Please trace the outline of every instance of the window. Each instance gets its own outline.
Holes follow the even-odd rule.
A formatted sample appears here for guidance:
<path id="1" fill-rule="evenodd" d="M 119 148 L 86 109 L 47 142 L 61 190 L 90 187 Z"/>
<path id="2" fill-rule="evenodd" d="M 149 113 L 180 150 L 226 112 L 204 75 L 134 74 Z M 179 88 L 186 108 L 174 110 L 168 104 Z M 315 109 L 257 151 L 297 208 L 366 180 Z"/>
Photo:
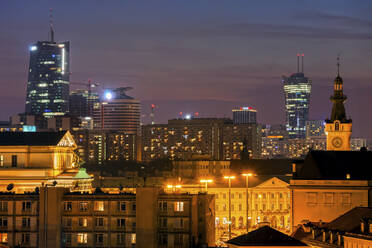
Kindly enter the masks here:
<path id="1" fill-rule="evenodd" d="M 182 246 L 183 244 L 183 234 L 175 234 L 174 241 L 174 245 L 177 246 Z"/>
<path id="2" fill-rule="evenodd" d="M 133 211 L 136 211 L 136 203 L 133 203 L 132 208 Z"/>
<path id="3" fill-rule="evenodd" d="M 82 227 L 87 227 L 88 222 L 87 218 L 79 218 L 79 226 Z"/>
<path id="4" fill-rule="evenodd" d="M 274 204 L 271 204 L 271 210 L 274 210 Z"/>
<path id="5" fill-rule="evenodd" d="M 279 205 L 279 210 L 282 210 L 282 204 Z"/>
<path id="6" fill-rule="evenodd" d="M 97 211 L 104 211 L 104 202 L 102 201 L 96 201 L 94 205 L 94 210 Z"/>
<path id="7" fill-rule="evenodd" d="M 30 241 L 30 234 L 28 233 L 22 233 L 22 244 L 28 244 Z"/>
<path id="8" fill-rule="evenodd" d="M 117 221 L 117 227 L 120 228 L 125 228 L 125 219 L 123 218 L 118 218 Z"/>
<path id="9" fill-rule="evenodd" d="M 0 155 L 0 167 L 3 167 L 4 165 L 4 156 L 2 155 Z"/>
<path id="10" fill-rule="evenodd" d="M 25 202 L 22 202 L 22 211 L 27 212 L 31 211 L 31 202 L 29 201 Z"/>
<path id="11" fill-rule="evenodd" d="M 306 203 L 309 204 L 316 204 L 317 202 L 317 193 L 315 192 L 307 192 L 306 195 Z"/>
<path id="12" fill-rule="evenodd" d="M 184 202 L 175 202 L 175 206 L 174 211 L 179 212 L 183 212 L 184 210 Z"/>
<path id="13" fill-rule="evenodd" d="M 131 236 L 131 243 L 132 245 L 136 244 L 136 233 L 132 233 Z"/>
<path id="14" fill-rule="evenodd" d="M 78 233 L 77 236 L 77 243 L 80 244 L 87 244 L 88 242 L 88 234 L 86 233 Z"/>
<path id="15" fill-rule="evenodd" d="M 334 194 L 332 193 L 324 193 L 324 202 L 327 206 L 328 205 L 334 204 Z"/>
<path id="16" fill-rule="evenodd" d="M 231 211 L 234 211 L 234 204 L 232 204 L 231 207 Z"/>
<path id="17" fill-rule="evenodd" d="M 0 212 L 7 212 L 8 210 L 8 202 L 2 201 L 0 201 Z"/>
<path id="18" fill-rule="evenodd" d="M 125 234 L 124 233 L 121 233 L 117 234 L 117 243 L 118 245 L 122 245 L 125 244 Z"/>
<path id="19" fill-rule="evenodd" d="M 104 225 L 104 219 L 101 217 L 99 217 L 95 219 L 95 225 L 101 227 Z"/>
<path id="20" fill-rule="evenodd" d="M 71 211 L 72 209 L 72 202 L 64 202 L 64 210 L 67 211 Z"/>
<path id="21" fill-rule="evenodd" d="M 30 218 L 22 218 L 22 227 L 30 227 L 30 222 L 31 222 Z"/>
<path id="22" fill-rule="evenodd" d="M 135 231 L 136 231 L 136 222 L 133 222 L 132 225 L 132 230 Z"/>
<path id="23" fill-rule="evenodd" d="M 339 129 L 339 122 L 335 122 L 335 131 L 338 131 Z"/>
<path id="24" fill-rule="evenodd" d="M 161 245 L 167 245 L 168 243 L 168 234 L 166 233 L 159 233 L 158 240 L 158 244 Z"/>
<path id="25" fill-rule="evenodd" d="M 17 167 L 17 155 L 12 155 L 12 167 Z"/>
<path id="26" fill-rule="evenodd" d="M 226 193 L 223 193 L 223 199 L 226 199 Z"/>
<path id="27" fill-rule="evenodd" d="M 66 218 L 65 221 L 65 226 L 70 227 L 72 226 L 72 219 L 70 218 Z"/>
<path id="28" fill-rule="evenodd" d="M 183 228 L 184 226 L 184 222 L 183 218 L 177 218 L 174 220 L 175 222 L 174 224 L 175 228 Z"/>
<path id="29" fill-rule="evenodd" d="M 234 194 L 231 194 L 231 199 L 234 199 Z"/>
<path id="30" fill-rule="evenodd" d="M 7 243 L 8 241 L 8 237 L 7 233 L 0 233 L 0 243 Z"/>
<path id="31" fill-rule="evenodd" d="M 103 234 L 101 233 L 97 234 L 95 234 L 95 239 L 97 244 L 103 244 Z"/>
<path id="32" fill-rule="evenodd" d="M 65 233 L 64 236 L 64 243 L 68 245 L 72 244 L 71 243 L 71 233 Z"/>
<path id="33" fill-rule="evenodd" d="M 166 228 L 167 226 L 167 218 L 163 217 L 159 218 L 158 224 L 160 228 Z"/>
<path id="34" fill-rule="evenodd" d="M 271 196 L 272 199 L 276 198 L 275 197 L 274 193 L 272 193 Z"/>
<path id="35" fill-rule="evenodd" d="M 79 210 L 83 212 L 88 210 L 88 202 L 79 202 Z"/>
<path id="36" fill-rule="evenodd" d="M 6 228 L 8 225 L 8 221 L 6 217 L 2 217 L 1 219 L 0 217 L 0 228 Z"/>
<path id="37" fill-rule="evenodd" d="M 266 193 L 263 193 L 263 199 L 266 199 Z"/>
<path id="38" fill-rule="evenodd" d="M 283 198 L 283 194 L 281 192 L 279 195 L 279 198 Z"/>
<path id="39" fill-rule="evenodd" d="M 160 201 L 159 204 L 159 210 L 162 211 L 167 211 L 167 202 L 163 201 Z"/>
<path id="40" fill-rule="evenodd" d="M 351 204 L 351 194 L 349 193 L 342 193 L 341 196 L 341 203 L 344 204 Z"/>
<path id="41" fill-rule="evenodd" d="M 239 204 L 239 211 L 242 211 L 242 204 Z"/>
<path id="42" fill-rule="evenodd" d="M 243 194 L 239 193 L 239 199 L 242 199 L 242 195 Z"/>
<path id="43" fill-rule="evenodd" d="M 119 211 L 126 211 L 126 202 L 119 202 Z"/>

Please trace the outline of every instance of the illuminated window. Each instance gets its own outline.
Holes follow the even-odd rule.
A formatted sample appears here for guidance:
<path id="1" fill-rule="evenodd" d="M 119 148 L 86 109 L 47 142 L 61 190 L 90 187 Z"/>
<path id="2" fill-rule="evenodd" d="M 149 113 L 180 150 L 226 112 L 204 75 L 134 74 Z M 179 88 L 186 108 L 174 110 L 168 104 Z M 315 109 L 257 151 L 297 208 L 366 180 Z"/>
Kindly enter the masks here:
<path id="1" fill-rule="evenodd" d="M 4 165 L 4 156 L 2 155 L 0 155 L 0 166 L 3 167 Z"/>
<path id="2" fill-rule="evenodd" d="M 86 233 L 78 233 L 77 236 L 77 243 L 80 244 L 87 244 L 88 242 L 88 234 Z"/>
<path id="3" fill-rule="evenodd" d="M 88 226 L 88 222 L 87 218 L 79 218 L 79 226 L 82 227 L 87 227 Z"/>
<path id="4" fill-rule="evenodd" d="M 7 243 L 8 241 L 8 237 L 7 233 L 0 233 L 0 243 Z"/>
<path id="5" fill-rule="evenodd" d="M 88 202 L 79 202 L 79 210 L 83 212 L 86 211 L 88 211 Z"/>
<path id="6" fill-rule="evenodd" d="M 176 202 L 174 206 L 175 206 L 174 209 L 174 211 L 179 212 L 183 212 L 184 210 L 184 202 Z"/>
<path id="7" fill-rule="evenodd" d="M 97 211 L 104 211 L 104 202 L 102 201 L 96 201 L 94 206 L 94 210 Z"/>

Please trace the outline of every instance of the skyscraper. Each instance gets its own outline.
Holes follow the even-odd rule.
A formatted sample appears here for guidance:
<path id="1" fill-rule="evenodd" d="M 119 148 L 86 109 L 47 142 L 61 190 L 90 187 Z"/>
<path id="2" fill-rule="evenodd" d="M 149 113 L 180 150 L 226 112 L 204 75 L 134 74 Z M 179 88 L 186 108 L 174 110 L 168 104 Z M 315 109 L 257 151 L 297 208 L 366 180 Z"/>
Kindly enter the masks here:
<path id="1" fill-rule="evenodd" d="M 140 124 L 140 101 L 130 96 L 126 95 L 126 91 L 130 90 L 132 87 L 123 87 L 110 90 L 106 90 L 103 97 L 100 102 L 95 104 L 93 111 L 94 125 L 94 129 L 98 130 L 109 131 L 116 131 L 123 132 L 127 134 L 136 134 L 139 132 Z"/>
<path id="2" fill-rule="evenodd" d="M 303 67 L 303 62 L 304 54 L 297 54 L 297 73 L 293 73 L 290 77 L 283 76 L 283 86 L 285 94 L 286 123 L 286 128 L 289 134 L 289 138 L 305 138 L 306 134 L 306 121 L 308 120 L 309 106 L 311 90 L 311 80 L 304 76 Z M 302 61 L 301 72 L 300 69 L 300 56 Z"/>
<path id="3" fill-rule="evenodd" d="M 50 33 L 50 41 L 38 41 L 30 46 L 30 57 L 28 77 L 26 103 L 26 114 L 42 115 L 46 117 L 57 116 L 62 116 L 69 112 L 69 76 L 70 72 L 69 67 L 69 41 L 60 43 L 54 41 L 54 31 L 51 24 Z"/>
<path id="4" fill-rule="evenodd" d="M 98 101 L 99 103 L 99 98 L 98 93 L 92 93 L 87 90 L 83 90 L 79 89 L 77 90 L 71 91 L 69 98 L 69 113 L 71 116 L 84 117 L 92 117 L 93 113 L 93 107 Z"/>
<path id="5" fill-rule="evenodd" d="M 233 109 L 233 120 L 234 124 L 244 124 L 257 123 L 257 110 L 256 110 L 251 107 L 242 107 L 238 109 Z"/>

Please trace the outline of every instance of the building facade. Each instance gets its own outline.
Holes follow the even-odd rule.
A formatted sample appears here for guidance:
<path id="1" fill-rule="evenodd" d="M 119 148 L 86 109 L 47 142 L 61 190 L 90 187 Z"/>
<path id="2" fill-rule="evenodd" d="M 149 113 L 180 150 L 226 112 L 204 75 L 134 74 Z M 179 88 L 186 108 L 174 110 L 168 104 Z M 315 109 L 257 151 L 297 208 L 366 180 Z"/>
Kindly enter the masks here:
<path id="1" fill-rule="evenodd" d="M 210 246 L 214 245 L 214 197 L 206 194 L 188 195 L 175 193 L 166 194 L 154 188 L 138 188 L 136 194 L 130 193 L 120 193 L 116 194 L 100 193 L 91 194 L 71 193 L 62 188 L 50 187 L 42 187 L 40 193 L 26 194 L 0 194 L 0 218 L 1 222 L 0 233 L 1 243 L 13 247 L 17 245 L 24 247 L 148 247 L 192 248 L 194 244 Z"/>
<path id="2" fill-rule="evenodd" d="M 30 57 L 28 77 L 26 103 L 26 113 L 34 115 L 42 115 L 46 117 L 66 115 L 69 111 L 69 87 L 70 83 L 69 54 L 70 47 L 69 42 L 64 42 L 58 43 L 52 39 L 49 41 L 40 41 L 30 46 Z"/>
<path id="3" fill-rule="evenodd" d="M 93 117 L 94 129 L 104 131 L 119 131 L 128 134 L 138 134 L 140 130 L 140 101 L 126 95 L 126 91 L 132 88 L 129 87 L 124 87 L 111 90 L 107 90 L 102 98 L 99 103 L 95 104 L 93 111 Z"/>
<path id="4" fill-rule="evenodd" d="M 159 158 L 168 157 L 173 160 L 175 159 L 184 160 L 225 160 L 240 159 L 240 154 L 243 149 L 244 141 L 247 145 L 247 147 L 252 157 L 260 157 L 261 142 L 260 129 L 257 124 L 250 124 L 234 125 L 230 119 L 204 118 L 193 118 L 191 119 L 179 119 L 169 120 L 167 124 L 146 125 L 142 127 L 142 160 L 147 161 Z"/>
<path id="5" fill-rule="evenodd" d="M 233 120 L 234 124 L 244 124 L 257 123 L 257 110 L 255 110 L 251 107 L 242 107 L 238 109 L 233 109 Z"/>
<path id="6" fill-rule="evenodd" d="M 283 85 L 285 96 L 286 123 L 286 127 L 290 138 L 305 138 L 306 132 L 306 121 L 308 120 L 310 99 L 311 91 L 311 80 L 304 75 L 303 70 L 300 73 L 299 68 L 297 72 L 288 77 L 283 76 Z M 298 57 L 299 60 L 299 54 Z"/>
<path id="7" fill-rule="evenodd" d="M 82 117 L 92 117 L 93 115 L 93 106 L 96 105 L 99 101 L 99 97 L 97 93 L 93 93 L 88 90 L 75 90 L 70 92 L 69 99 L 69 108 L 70 112 L 69 112 L 71 116 Z"/>

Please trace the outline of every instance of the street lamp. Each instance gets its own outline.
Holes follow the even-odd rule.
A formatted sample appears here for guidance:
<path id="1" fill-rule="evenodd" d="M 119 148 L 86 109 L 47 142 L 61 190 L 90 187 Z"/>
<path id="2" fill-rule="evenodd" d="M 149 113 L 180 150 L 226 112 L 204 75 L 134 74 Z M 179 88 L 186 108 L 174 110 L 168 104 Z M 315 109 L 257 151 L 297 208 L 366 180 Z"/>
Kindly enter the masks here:
<path id="1" fill-rule="evenodd" d="M 224 176 L 224 179 L 228 179 L 229 187 L 229 218 L 228 222 L 229 226 L 229 241 L 231 238 L 231 180 L 236 178 L 234 177 L 236 176 Z"/>
<path id="2" fill-rule="evenodd" d="M 208 183 L 212 183 L 214 181 L 211 179 L 202 179 L 201 178 L 200 183 L 205 183 L 205 190 L 207 193 L 208 189 Z"/>
<path id="3" fill-rule="evenodd" d="M 252 173 L 243 173 L 245 174 L 241 174 L 246 178 L 246 230 L 247 234 L 249 230 L 248 224 L 248 220 L 249 218 L 248 211 L 249 207 L 248 202 L 248 195 L 249 181 L 249 177 L 253 175 Z"/>
<path id="4" fill-rule="evenodd" d="M 173 193 L 174 191 L 175 193 L 176 189 L 179 189 L 183 186 L 179 185 L 167 185 L 168 190 L 169 189 L 172 189 Z"/>

